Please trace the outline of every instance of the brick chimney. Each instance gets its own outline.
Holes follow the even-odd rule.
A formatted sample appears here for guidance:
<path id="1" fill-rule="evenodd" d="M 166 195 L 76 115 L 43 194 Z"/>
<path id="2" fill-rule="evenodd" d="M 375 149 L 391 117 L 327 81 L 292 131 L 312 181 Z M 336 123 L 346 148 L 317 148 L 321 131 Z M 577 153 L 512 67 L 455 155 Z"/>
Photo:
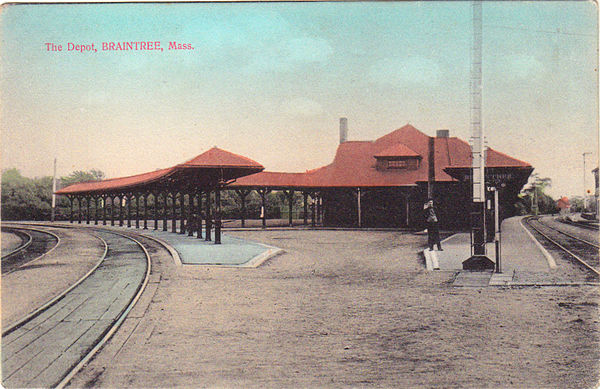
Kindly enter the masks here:
<path id="1" fill-rule="evenodd" d="M 440 129 L 436 131 L 436 137 L 441 138 L 449 138 L 449 130 L 447 129 Z"/>
<path id="2" fill-rule="evenodd" d="M 348 122 L 347 118 L 342 117 L 341 119 L 340 117 L 340 144 L 346 142 L 347 140 L 348 131 L 348 127 L 347 122 Z"/>

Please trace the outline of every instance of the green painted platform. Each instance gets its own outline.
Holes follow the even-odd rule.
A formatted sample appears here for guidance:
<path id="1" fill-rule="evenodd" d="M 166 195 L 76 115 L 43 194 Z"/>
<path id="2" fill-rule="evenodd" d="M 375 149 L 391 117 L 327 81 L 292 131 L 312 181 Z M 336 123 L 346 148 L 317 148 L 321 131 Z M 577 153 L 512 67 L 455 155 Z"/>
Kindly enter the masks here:
<path id="1" fill-rule="evenodd" d="M 124 229 L 157 239 L 169 245 L 176 250 L 183 265 L 208 265 L 242 267 L 256 267 L 269 258 L 284 251 L 276 247 L 229 236 L 223 233 L 221 239 L 221 244 L 215 244 L 214 241 L 207 241 L 203 238 L 199 239 L 195 236 L 150 229 L 147 230 L 123 227 L 117 227 L 120 229 Z"/>

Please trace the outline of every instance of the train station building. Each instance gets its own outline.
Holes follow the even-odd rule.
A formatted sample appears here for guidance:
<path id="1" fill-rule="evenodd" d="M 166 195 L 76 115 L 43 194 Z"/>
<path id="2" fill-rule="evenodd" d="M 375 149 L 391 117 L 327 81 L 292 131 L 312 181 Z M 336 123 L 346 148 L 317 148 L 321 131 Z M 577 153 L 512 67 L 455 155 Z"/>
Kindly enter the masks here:
<path id="1" fill-rule="evenodd" d="M 438 130 L 435 137 L 429 136 L 408 124 L 373 141 L 347 141 L 347 122 L 343 117 L 340 121 L 340 142 L 332 164 L 302 173 L 262 172 L 240 178 L 231 184 L 231 188 L 262 191 L 269 190 L 299 191 L 314 197 L 323 226 L 338 227 L 367 227 L 420 228 L 423 224 L 423 204 L 429 198 L 434 198 L 440 213 L 440 223 L 445 228 L 462 228 L 468 226 L 471 203 L 470 173 L 471 169 L 471 149 L 468 143 L 449 134 L 449 130 Z M 502 218 L 513 215 L 518 194 L 533 170 L 530 164 L 489 148 L 486 157 L 486 182 L 499 188 Z"/>
<path id="2" fill-rule="evenodd" d="M 163 219 L 163 229 L 167 228 L 167 220 L 172 220 L 172 231 L 176 232 L 201 235 L 204 220 L 206 238 L 210 239 L 211 224 L 220 230 L 220 192 L 224 190 L 234 191 L 239 197 L 241 225 L 245 226 L 247 197 L 253 190 L 260 196 L 263 208 L 261 225 L 266 226 L 267 194 L 274 191 L 283 191 L 292 209 L 295 193 L 302 193 L 304 201 L 303 205 L 304 225 L 310 215 L 312 226 L 374 228 L 420 228 L 423 224 L 423 203 L 429 198 L 433 198 L 439 211 L 441 227 L 449 229 L 459 229 L 469 226 L 471 199 L 470 173 L 471 169 L 471 149 L 468 143 L 456 137 L 451 137 L 448 130 L 438 130 L 435 136 L 429 136 L 409 124 L 372 141 L 348 141 L 347 120 L 343 117 L 340 121 L 340 141 L 333 161 L 328 165 L 301 173 L 275 172 L 263 171 L 264 167 L 251 159 L 216 148 L 210 150 L 182 164 L 169 168 L 134 176 L 71 185 L 56 192 L 71 199 L 71 221 L 74 221 L 73 205 L 76 200 L 78 207 L 77 218 L 80 223 L 83 217 L 89 224 L 93 206 L 94 221 L 132 223 L 132 206 L 137 228 L 141 219 L 146 229 L 148 220 L 154 219 L 154 229 L 158 228 L 157 220 Z M 518 194 L 533 170 L 530 164 L 489 148 L 486 153 L 486 182 L 499 190 L 501 218 L 513 215 Z M 292 212 L 288 212 L 289 224 L 292 225 Z M 152 206 L 147 208 L 149 198 Z"/>

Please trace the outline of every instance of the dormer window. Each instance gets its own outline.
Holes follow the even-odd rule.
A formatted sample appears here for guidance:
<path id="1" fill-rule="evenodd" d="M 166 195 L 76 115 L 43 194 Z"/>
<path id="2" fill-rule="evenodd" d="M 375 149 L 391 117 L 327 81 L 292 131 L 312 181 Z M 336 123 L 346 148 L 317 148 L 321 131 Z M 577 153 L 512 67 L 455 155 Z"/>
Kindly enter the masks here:
<path id="1" fill-rule="evenodd" d="M 387 168 L 390 169 L 403 169 L 408 167 L 408 161 L 406 160 L 387 160 Z"/>
<path id="2" fill-rule="evenodd" d="M 374 155 L 377 161 L 376 165 L 376 169 L 381 171 L 390 170 L 415 170 L 419 168 L 422 157 L 418 154 L 403 144 L 397 144 Z"/>

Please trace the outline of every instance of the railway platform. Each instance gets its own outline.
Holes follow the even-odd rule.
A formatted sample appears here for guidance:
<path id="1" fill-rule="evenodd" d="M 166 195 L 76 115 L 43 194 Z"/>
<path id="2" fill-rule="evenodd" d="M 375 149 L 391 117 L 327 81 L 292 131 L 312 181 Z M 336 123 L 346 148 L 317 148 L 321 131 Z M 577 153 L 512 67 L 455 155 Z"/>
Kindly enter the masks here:
<path id="1" fill-rule="evenodd" d="M 428 270 L 459 271 L 453 283 L 458 286 L 510 285 L 514 280 L 516 274 L 535 274 L 547 272 L 556 266 L 553 258 L 530 234 L 521 223 L 523 216 L 505 219 L 502 224 L 501 247 L 501 273 L 462 271 L 462 262 L 469 257 L 471 253 L 469 233 L 457 233 L 442 241 L 443 251 L 436 251 L 431 252 L 427 249 L 423 250 Z M 488 243 L 487 248 L 488 257 L 496 262 L 494 243 Z"/>
<path id="2" fill-rule="evenodd" d="M 157 230 L 150 230 L 136 229 L 135 232 L 137 233 L 159 241 L 167 246 L 170 251 L 175 250 L 172 254 L 176 261 L 180 265 L 212 265 L 236 267 L 256 267 L 268 259 L 282 252 L 279 248 L 233 237 L 223 234 L 221 238 L 221 245 L 216 245 L 211 241 L 206 241 L 202 238 L 198 238 L 194 236 Z M 127 229 L 127 227 L 115 227 L 119 229 Z"/>

